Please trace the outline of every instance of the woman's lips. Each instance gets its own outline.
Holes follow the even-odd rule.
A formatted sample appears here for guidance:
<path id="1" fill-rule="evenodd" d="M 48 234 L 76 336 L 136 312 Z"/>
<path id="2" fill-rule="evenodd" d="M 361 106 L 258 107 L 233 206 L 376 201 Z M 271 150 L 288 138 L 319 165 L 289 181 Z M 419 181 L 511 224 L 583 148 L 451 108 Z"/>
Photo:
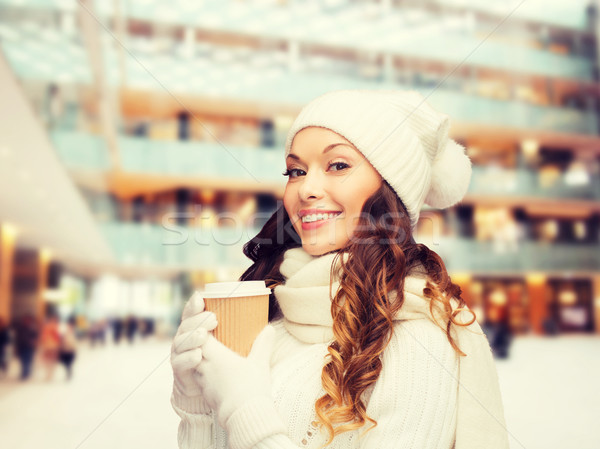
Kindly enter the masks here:
<path id="1" fill-rule="evenodd" d="M 298 215 L 300 216 L 301 226 L 303 230 L 312 230 L 324 225 L 339 216 L 342 212 L 332 211 L 312 213 L 307 213 L 303 211 Z"/>

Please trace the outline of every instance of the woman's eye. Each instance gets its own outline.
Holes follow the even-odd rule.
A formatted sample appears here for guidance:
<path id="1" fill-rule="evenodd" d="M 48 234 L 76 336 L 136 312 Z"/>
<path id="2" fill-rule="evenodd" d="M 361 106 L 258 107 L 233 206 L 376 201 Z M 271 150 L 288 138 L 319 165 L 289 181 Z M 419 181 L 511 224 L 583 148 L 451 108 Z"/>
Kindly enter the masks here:
<path id="1" fill-rule="evenodd" d="M 340 171 L 350 167 L 349 166 L 347 163 L 341 162 L 336 162 L 329 165 L 329 169 L 332 171 Z"/>
<path id="2" fill-rule="evenodd" d="M 291 178 L 295 178 L 304 174 L 305 174 L 304 171 L 296 168 L 291 168 L 293 169 L 288 169 L 282 174 L 285 176 L 287 176 Z"/>

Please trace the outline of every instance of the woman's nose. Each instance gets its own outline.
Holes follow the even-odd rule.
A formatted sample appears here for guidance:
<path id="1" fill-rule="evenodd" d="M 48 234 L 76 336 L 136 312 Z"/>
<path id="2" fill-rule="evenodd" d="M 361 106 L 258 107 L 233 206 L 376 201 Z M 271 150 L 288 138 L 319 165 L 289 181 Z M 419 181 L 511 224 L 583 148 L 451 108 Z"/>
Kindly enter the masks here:
<path id="1" fill-rule="evenodd" d="M 308 201 L 312 199 L 318 199 L 322 197 L 324 193 L 324 188 L 322 176 L 320 174 L 313 171 L 308 173 L 303 177 L 302 184 L 299 189 L 299 193 L 301 200 Z"/>

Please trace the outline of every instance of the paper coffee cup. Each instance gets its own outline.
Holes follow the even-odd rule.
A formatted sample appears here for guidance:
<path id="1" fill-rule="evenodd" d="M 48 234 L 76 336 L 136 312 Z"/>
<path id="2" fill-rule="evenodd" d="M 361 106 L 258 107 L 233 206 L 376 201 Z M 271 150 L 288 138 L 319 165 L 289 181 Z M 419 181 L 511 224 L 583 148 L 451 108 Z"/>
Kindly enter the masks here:
<path id="1" fill-rule="evenodd" d="M 255 339 L 260 332 L 268 323 L 268 310 L 270 289 L 266 288 L 265 281 L 243 281 L 239 282 L 207 283 L 203 295 L 206 310 L 214 312 L 218 321 L 218 325 L 213 334 L 223 344 L 243 356 L 247 356 Z"/>

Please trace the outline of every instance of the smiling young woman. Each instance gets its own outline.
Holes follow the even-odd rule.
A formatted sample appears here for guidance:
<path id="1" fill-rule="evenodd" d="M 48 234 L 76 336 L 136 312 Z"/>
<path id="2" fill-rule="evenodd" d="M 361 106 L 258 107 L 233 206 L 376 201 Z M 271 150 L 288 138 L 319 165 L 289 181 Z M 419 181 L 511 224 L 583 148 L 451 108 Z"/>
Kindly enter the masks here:
<path id="1" fill-rule="evenodd" d="M 204 311 L 203 298 L 196 296 L 189 301 L 173 347 L 172 362 L 175 381 L 171 404 L 182 420 L 179 429 L 179 448 L 257 449 L 346 448 L 507 449 L 508 441 L 497 377 L 488 341 L 461 297 L 460 288 L 451 281 L 441 257 L 424 245 L 416 243 L 412 235 L 423 203 L 443 209 L 461 200 L 468 186 L 472 167 L 462 147 L 448 137 L 449 118 L 431 108 L 420 95 L 410 91 L 333 91 L 314 100 L 303 109 L 291 127 L 285 146 L 287 182 L 283 206 L 276 211 L 256 237 L 246 244 L 243 251 L 253 262 L 240 280 L 265 280 L 272 289 L 269 314 L 270 325 L 259 335 L 248 358 L 240 357 L 216 341 L 210 333 L 218 324 L 214 315 Z M 201 324 L 191 337 L 184 331 Z"/>

